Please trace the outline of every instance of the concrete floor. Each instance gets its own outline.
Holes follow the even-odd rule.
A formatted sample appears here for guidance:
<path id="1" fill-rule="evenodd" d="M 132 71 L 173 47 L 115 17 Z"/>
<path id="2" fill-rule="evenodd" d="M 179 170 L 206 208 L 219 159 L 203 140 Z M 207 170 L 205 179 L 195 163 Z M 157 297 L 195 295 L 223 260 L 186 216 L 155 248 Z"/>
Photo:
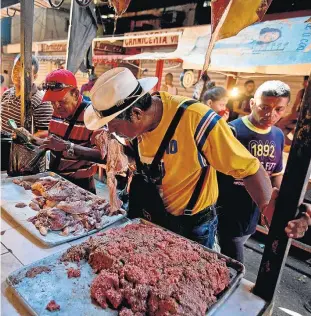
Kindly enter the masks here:
<path id="1" fill-rule="evenodd" d="M 305 302 L 311 300 L 311 265 L 306 262 L 311 258 L 311 254 L 303 253 L 304 252 L 291 251 L 289 256 L 287 259 L 287 263 L 292 267 L 285 267 L 277 294 L 273 316 L 286 316 L 290 315 L 295 316 L 307 316 L 311 315 L 303 306 Z M 256 236 L 251 238 L 247 243 L 245 250 L 246 279 L 255 283 L 262 255 L 257 252 L 262 252 L 262 241 L 260 237 Z M 280 308 L 287 309 L 282 311 Z"/>

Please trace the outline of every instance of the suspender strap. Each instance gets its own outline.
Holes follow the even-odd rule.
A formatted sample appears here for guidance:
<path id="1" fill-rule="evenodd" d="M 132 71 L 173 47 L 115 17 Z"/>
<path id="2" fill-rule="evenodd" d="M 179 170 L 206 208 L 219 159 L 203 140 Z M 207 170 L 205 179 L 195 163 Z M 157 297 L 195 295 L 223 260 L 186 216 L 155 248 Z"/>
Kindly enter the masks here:
<path id="1" fill-rule="evenodd" d="M 64 136 L 63 139 L 63 140 L 67 141 L 73 128 L 78 118 L 83 111 L 83 110 L 90 104 L 86 102 L 82 102 L 74 114 L 70 121 Z M 56 152 L 55 157 L 55 161 L 54 159 L 52 166 L 49 168 L 52 170 L 56 171 L 60 163 L 62 155 L 62 152 Z"/>
<path id="2" fill-rule="evenodd" d="M 196 186 L 190 199 L 187 206 L 185 212 L 184 210 L 184 215 L 192 215 L 192 211 L 200 195 L 203 184 L 209 168 L 209 166 L 208 166 L 201 168 L 201 173 L 196 185 Z"/>
<path id="3" fill-rule="evenodd" d="M 164 153 L 168 146 L 170 141 L 173 136 L 180 121 L 186 109 L 191 105 L 198 102 L 195 100 L 188 100 L 180 104 L 180 105 L 172 121 L 169 126 L 165 135 L 157 151 L 150 167 L 150 171 L 156 170 L 164 154 Z"/>

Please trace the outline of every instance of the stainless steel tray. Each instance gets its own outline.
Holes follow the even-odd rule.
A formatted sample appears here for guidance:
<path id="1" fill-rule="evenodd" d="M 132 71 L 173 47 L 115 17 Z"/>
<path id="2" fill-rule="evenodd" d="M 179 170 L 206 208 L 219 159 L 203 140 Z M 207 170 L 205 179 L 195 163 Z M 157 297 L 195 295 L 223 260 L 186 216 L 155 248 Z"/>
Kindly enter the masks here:
<path id="1" fill-rule="evenodd" d="M 99 229 L 97 229 L 78 235 L 69 234 L 68 236 L 62 236 L 57 232 L 50 231 L 46 236 L 41 235 L 35 226 L 26 220 L 38 213 L 31 209 L 28 205 L 34 196 L 31 190 L 26 190 L 22 187 L 13 183 L 13 179 L 20 179 L 34 181 L 45 176 L 50 176 L 66 180 L 51 171 L 34 175 L 11 178 L 6 178 L 1 181 L 1 208 L 11 217 L 33 236 L 43 244 L 49 247 L 53 247 L 60 244 L 86 236 L 90 235 L 104 228 L 125 217 L 126 213 L 113 216 L 102 216 L 105 221 L 103 227 Z M 15 205 L 20 202 L 27 204 L 27 207 L 23 208 L 16 208 Z"/>
<path id="2" fill-rule="evenodd" d="M 103 309 L 93 303 L 90 296 L 90 290 L 89 286 L 95 276 L 89 264 L 85 261 L 80 262 L 79 266 L 81 273 L 81 278 L 76 278 L 68 279 L 66 271 L 69 267 L 78 267 L 74 262 L 67 265 L 58 261 L 65 251 L 61 251 L 22 268 L 10 274 L 6 281 L 22 303 L 29 311 L 33 315 L 52 315 L 45 309 L 50 300 L 54 300 L 61 306 L 59 311 L 53 312 L 53 315 L 73 315 L 77 316 L 114 315 L 118 315 L 117 311 L 109 309 Z M 225 259 L 230 271 L 230 286 L 218 296 L 218 300 L 209 310 L 208 315 L 213 315 L 217 310 L 235 290 L 243 276 L 245 272 L 244 266 L 240 263 L 221 254 L 216 254 L 221 258 Z M 33 278 L 26 278 L 25 275 L 28 270 L 37 266 L 46 266 L 51 267 L 51 272 L 47 273 L 42 273 Z M 142 222 L 147 223 L 145 220 L 137 219 L 131 221 L 126 218 L 103 230 L 106 231 L 114 227 L 120 227 L 135 222 Z M 215 252 L 211 250 L 204 247 L 206 251 Z"/>

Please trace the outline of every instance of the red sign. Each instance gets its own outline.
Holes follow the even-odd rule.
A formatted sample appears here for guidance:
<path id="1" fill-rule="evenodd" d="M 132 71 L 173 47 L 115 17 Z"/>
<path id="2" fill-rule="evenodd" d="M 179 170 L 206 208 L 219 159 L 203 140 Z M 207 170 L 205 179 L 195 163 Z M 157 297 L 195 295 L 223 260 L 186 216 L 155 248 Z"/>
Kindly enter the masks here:
<path id="1" fill-rule="evenodd" d="M 105 43 L 107 42 L 95 41 L 94 46 L 94 55 L 103 55 L 103 53 L 121 54 L 125 54 L 125 48 L 121 47 L 123 46 L 118 46 Z"/>
<path id="2" fill-rule="evenodd" d="M 140 37 L 134 38 L 136 37 L 131 37 L 128 39 L 125 38 L 123 44 L 124 47 L 133 47 L 154 46 L 161 46 L 176 45 L 178 44 L 179 36 L 177 35 L 170 35 L 168 34 L 164 36 L 159 34 L 154 34 L 156 35 L 151 35 L 147 37 Z"/>

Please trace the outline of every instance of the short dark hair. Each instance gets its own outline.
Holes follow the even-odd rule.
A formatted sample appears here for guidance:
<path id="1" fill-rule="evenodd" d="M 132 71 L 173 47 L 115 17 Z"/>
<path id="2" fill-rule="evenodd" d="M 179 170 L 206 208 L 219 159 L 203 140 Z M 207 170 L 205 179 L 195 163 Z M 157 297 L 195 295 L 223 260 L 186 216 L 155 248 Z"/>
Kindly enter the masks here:
<path id="1" fill-rule="evenodd" d="M 308 81 L 309 80 L 309 76 L 307 75 L 308 76 L 304 76 L 304 81 Z"/>
<path id="2" fill-rule="evenodd" d="M 277 80 L 270 80 L 272 81 L 267 81 L 263 83 L 263 84 L 259 86 L 255 93 L 255 97 L 261 96 L 265 96 L 270 97 L 270 96 L 275 97 L 286 97 L 290 100 L 291 93 L 290 92 L 290 88 L 288 85 L 281 81 Z"/>
<path id="3" fill-rule="evenodd" d="M 39 70 L 39 62 L 37 58 L 33 55 L 32 56 L 32 65 L 34 68 L 34 74 L 37 74 Z M 22 55 L 18 54 L 15 59 L 14 62 L 14 66 L 16 62 L 20 60 L 21 56 Z"/>
<path id="4" fill-rule="evenodd" d="M 144 111 L 148 110 L 151 106 L 152 102 L 152 98 L 149 92 L 142 97 L 136 101 L 133 105 L 123 112 L 119 114 L 116 118 L 117 119 L 131 121 L 131 117 L 133 109 L 135 107 L 140 109 Z"/>
<path id="5" fill-rule="evenodd" d="M 4 81 L 4 76 L 2 75 L 0 75 L 1 79 L 1 85 Z"/>
<path id="6" fill-rule="evenodd" d="M 228 96 L 227 90 L 224 88 L 219 86 L 215 86 L 215 82 L 210 82 L 207 84 L 207 88 L 208 90 L 204 93 L 203 97 L 203 101 L 206 102 L 209 100 L 216 101 L 218 101 L 222 99 L 223 98 Z"/>
<path id="7" fill-rule="evenodd" d="M 245 86 L 249 84 L 255 84 L 254 80 L 248 80 L 244 83 L 244 87 Z"/>
<path id="8" fill-rule="evenodd" d="M 8 70 L 4 70 L 4 73 L 7 74 L 8 74 Z"/>

